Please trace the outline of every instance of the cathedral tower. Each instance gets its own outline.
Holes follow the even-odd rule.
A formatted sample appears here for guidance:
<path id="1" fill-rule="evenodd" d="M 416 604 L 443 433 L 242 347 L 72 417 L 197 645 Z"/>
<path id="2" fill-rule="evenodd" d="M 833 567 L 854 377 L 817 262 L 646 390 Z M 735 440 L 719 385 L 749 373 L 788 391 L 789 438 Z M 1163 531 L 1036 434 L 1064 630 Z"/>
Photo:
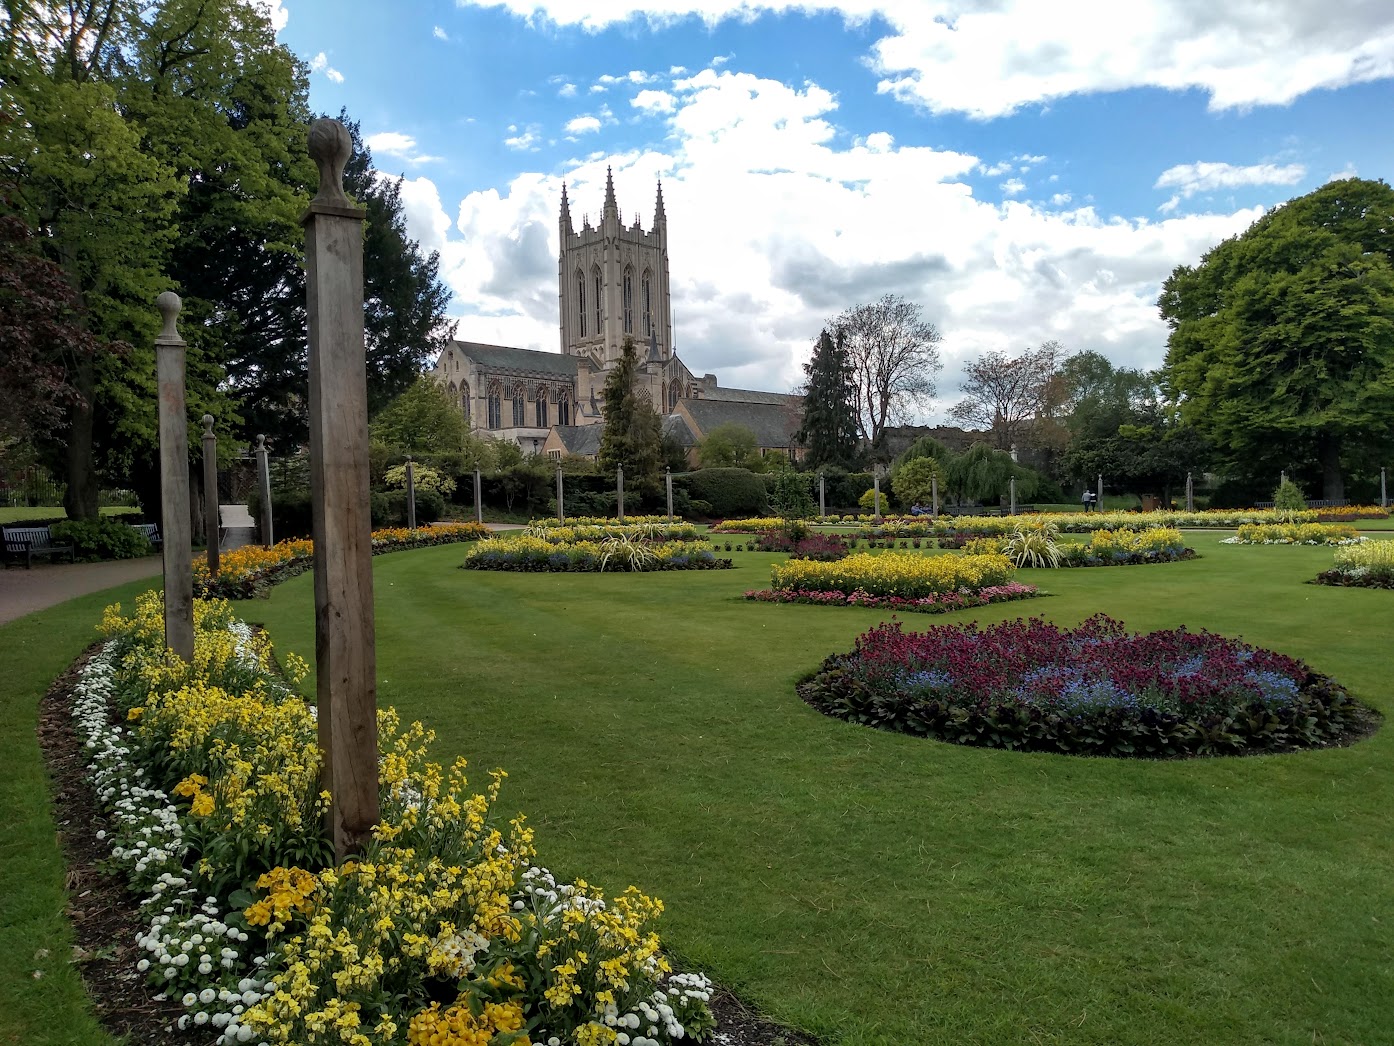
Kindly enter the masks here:
<path id="1" fill-rule="evenodd" d="M 629 227 L 624 227 L 615 197 L 612 174 L 607 168 L 606 192 L 599 224 L 593 228 L 587 217 L 578 233 L 573 224 L 568 197 L 563 185 L 560 216 L 559 288 L 561 349 L 565 355 L 587 357 L 601 369 L 619 358 L 625 337 L 632 337 L 642 361 L 659 364 L 670 361 L 673 351 L 666 218 L 660 181 L 651 231 L 644 231 L 637 216 Z"/>

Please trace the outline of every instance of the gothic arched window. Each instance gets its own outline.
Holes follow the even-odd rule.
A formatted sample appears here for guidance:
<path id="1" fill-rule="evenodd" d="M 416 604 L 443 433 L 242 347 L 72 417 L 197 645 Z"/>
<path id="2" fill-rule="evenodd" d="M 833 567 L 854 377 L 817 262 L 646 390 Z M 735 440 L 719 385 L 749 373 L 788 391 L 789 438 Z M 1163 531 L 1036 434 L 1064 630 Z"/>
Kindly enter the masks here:
<path id="1" fill-rule="evenodd" d="M 576 277 L 577 314 L 579 321 L 579 337 L 585 338 L 586 334 L 586 325 L 587 321 L 585 300 L 586 296 L 586 286 L 583 272 L 578 269 Z"/>
<path id="2" fill-rule="evenodd" d="M 471 401 L 470 386 L 466 383 L 462 383 L 460 387 L 460 396 L 462 409 L 464 417 L 467 423 L 471 421 Z"/>
<path id="3" fill-rule="evenodd" d="M 681 392 L 681 382 L 676 379 L 669 383 L 668 392 L 668 404 L 670 413 L 675 411 Z"/>
<path id="4" fill-rule="evenodd" d="M 646 339 L 653 333 L 653 322 L 651 292 L 651 272 L 647 270 L 643 273 L 641 288 L 642 322 L 642 333 Z"/>
<path id="5" fill-rule="evenodd" d="M 502 387 L 498 381 L 489 382 L 487 394 L 487 424 L 489 429 L 497 429 L 502 428 Z"/>
<path id="6" fill-rule="evenodd" d="M 633 269 L 627 267 L 623 272 L 622 297 L 623 331 L 628 334 L 633 332 Z"/>
<path id="7" fill-rule="evenodd" d="M 602 303 L 603 299 L 602 290 L 602 279 L 600 269 L 597 267 L 593 269 L 594 301 L 595 334 L 600 335 L 603 330 Z"/>
<path id="8" fill-rule="evenodd" d="M 538 386 L 535 391 L 535 426 L 540 427 L 549 427 L 547 391 L 546 386 Z"/>
<path id="9" fill-rule="evenodd" d="M 526 424 L 525 415 L 525 391 L 522 383 L 515 383 L 512 392 L 512 418 L 514 427 L 521 427 Z"/>
<path id="10" fill-rule="evenodd" d="M 569 393 L 565 388 L 558 391 L 557 400 L 557 424 L 561 426 L 569 426 L 571 423 L 571 417 Z"/>

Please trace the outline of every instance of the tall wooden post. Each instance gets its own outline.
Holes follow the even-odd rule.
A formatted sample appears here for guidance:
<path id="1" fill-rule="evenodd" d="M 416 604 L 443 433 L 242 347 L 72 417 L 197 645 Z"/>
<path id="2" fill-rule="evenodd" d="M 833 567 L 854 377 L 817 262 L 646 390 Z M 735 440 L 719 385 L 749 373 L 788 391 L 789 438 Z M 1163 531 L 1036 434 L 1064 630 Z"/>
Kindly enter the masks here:
<path id="1" fill-rule="evenodd" d="M 207 564 L 210 577 L 217 577 L 220 565 L 220 519 L 216 451 L 217 438 L 213 431 L 214 417 L 206 413 L 201 420 L 203 427 L 202 443 L 203 449 L 203 475 Z"/>
<path id="2" fill-rule="evenodd" d="M 624 519 L 624 472 L 622 464 L 617 466 L 617 516 L 618 522 L 623 523 Z"/>
<path id="3" fill-rule="evenodd" d="M 1188 471 L 1186 479 L 1186 511 L 1190 513 L 1194 512 L 1193 475 Z"/>
<path id="4" fill-rule="evenodd" d="M 261 516 L 262 542 L 264 547 L 270 548 L 274 542 L 272 505 L 269 472 L 269 459 L 265 434 L 259 434 L 256 439 L 256 454 L 258 466 L 258 475 L 261 504 Z"/>
<path id="5" fill-rule="evenodd" d="M 189 457 L 185 386 L 185 343 L 177 330 L 177 320 L 182 304 L 178 295 L 168 290 L 159 295 L 156 302 L 163 319 L 163 329 L 155 340 L 158 389 L 158 418 L 162 512 L 162 545 L 165 643 L 167 648 L 186 661 L 192 661 L 194 644 Z"/>
<path id="6" fill-rule="evenodd" d="M 563 472 L 562 467 L 559 462 L 556 468 L 556 490 L 557 512 L 559 522 L 565 525 L 564 488 Z"/>
<path id="7" fill-rule="evenodd" d="M 671 467 L 665 467 L 665 483 L 666 497 L 667 519 L 669 525 L 673 524 L 673 485 Z"/>
<path id="8" fill-rule="evenodd" d="M 417 528 L 413 461 L 408 455 L 405 465 L 405 472 L 407 503 L 407 523 L 408 529 L 413 531 Z"/>
<path id="9" fill-rule="evenodd" d="M 931 476 L 932 498 L 932 518 L 937 520 L 939 513 L 939 500 L 937 474 Z"/>
<path id="10" fill-rule="evenodd" d="M 1009 514 L 1013 516 L 1016 515 L 1017 508 L 1016 495 L 1016 480 L 1014 476 L 1009 478 L 1009 493 L 1010 501 Z"/>
<path id="11" fill-rule="evenodd" d="M 482 481 L 481 470 L 477 467 L 474 471 L 474 495 L 476 522 L 482 524 Z"/>
<path id="12" fill-rule="evenodd" d="M 881 468 L 878 464 L 873 470 L 874 492 L 874 522 L 878 524 L 882 522 L 880 484 Z"/>
<path id="13" fill-rule="evenodd" d="M 826 482 L 824 473 L 820 472 L 818 476 L 819 486 L 819 511 L 820 523 L 826 518 Z"/>
<path id="14" fill-rule="evenodd" d="M 1104 488 L 1104 477 L 1101 472 L 1097 477 L 1098 483 L 1095 496 L 1095 511 L 1103 511 L 1102 507 L 1102 503 Z"/>
<path id="15" fill-rule="evenodd" d="M 1388 504 L 1386 480 L 1386 468 L 1381 466 L 1381 508 L 1387 509 Z"/>
<path id="16" fill-rule="evenodd" d="M 359 851 L 379 820 L 374 618 L 370 521 L 365 342 L 363 327 L 362 223 L 366 212 L 354 207 L 342 189 L 342 173 L 351 153 L 351 136 L 338 120 L 314 120 L 309 132 L 309 152 L 319 168 L 319 190 L 305 214 L 310 386 L 309 409 L 315 579 L 318 724 L 324 786 L 332 795 L 327 824 L 338 860 Z"/>

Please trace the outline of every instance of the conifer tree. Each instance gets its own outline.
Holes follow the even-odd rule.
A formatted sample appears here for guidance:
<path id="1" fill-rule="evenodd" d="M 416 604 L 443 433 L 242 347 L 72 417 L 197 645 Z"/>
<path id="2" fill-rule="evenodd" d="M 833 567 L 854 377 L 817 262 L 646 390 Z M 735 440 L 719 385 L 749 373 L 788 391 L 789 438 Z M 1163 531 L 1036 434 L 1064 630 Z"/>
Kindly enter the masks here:
<path id="1" fill-rule="evenodd" d="M 650 495 L 658 490 L 663 462 L 661 423 L 651 404 L 638 398 L 636 386 L 638 368 L 637 351 L 632 339 L 627 337 L 623 343 L 620 361 L 607 377 L 603 392 L 605 426 L 598 457 L 602 473 L 612 474 L 621 463 L 625 467 L 626 487 Z"/>
<path id="2" fill-rule="evenodd" d="M 807 382 L 803 405 L 803 422 L 796 438 L 808 448 L 806 460 L 810 467 L 829 465 L 852 466 L 857 456 L 858 424 L 855 403 L 855 374 L 840 333 L 836 341 L 825 328 L 817 341 L 811 360 L 804 366 Z"/>

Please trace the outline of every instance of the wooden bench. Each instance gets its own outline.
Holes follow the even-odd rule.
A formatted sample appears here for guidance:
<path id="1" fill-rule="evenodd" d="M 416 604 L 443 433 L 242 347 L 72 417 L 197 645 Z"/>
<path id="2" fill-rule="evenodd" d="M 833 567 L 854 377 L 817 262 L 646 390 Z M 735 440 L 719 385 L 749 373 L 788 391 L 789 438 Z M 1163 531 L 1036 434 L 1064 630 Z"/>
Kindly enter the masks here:
<path id="1" fill-rule="evenodd" d="M 33 556 L 38 555 L 46 555 L 51 556 L 66 554 L 71 562 L 75 562 L 75 547 L 70 544 L 54 544 L 49 527 L 3 527 L 6 564 L 17 563 L 22 556 L 27 568 L 32 569 Z"/>
<path id="2" fill-rule="evenodd" d="M 153 549 L 158 551 L 161 547 L 162 543 L 158 524 L 152 523 L 144 523 L 140 524 L 132 524 L 132 527 L 149 541 Z"/>

